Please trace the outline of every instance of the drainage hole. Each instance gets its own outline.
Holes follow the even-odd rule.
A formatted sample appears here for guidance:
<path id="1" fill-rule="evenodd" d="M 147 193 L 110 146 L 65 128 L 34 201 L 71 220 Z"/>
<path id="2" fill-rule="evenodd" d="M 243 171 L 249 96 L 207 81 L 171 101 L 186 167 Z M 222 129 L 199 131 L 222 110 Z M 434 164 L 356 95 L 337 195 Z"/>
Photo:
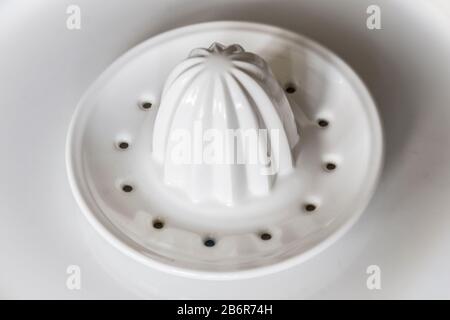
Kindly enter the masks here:
<path id="1" fill-rule="evenodd" d="M 260 238 L 265 241 L 267 241 L 271 239 L 272 237 L 273 236 L 269 233 L 265 232 L 260 234 Z"/>
<path id="2" fill-rule="evenodd" d="M 123 191 L 127 193 L 129 193 L 133 191 L 133 187 L 130 185 L 123 185 L 122 188 Z"/>
<path id="3" fill-rule="evenodd" d="M 325 164 L 325 169 L 328 171 L 334 171 L 337 167 L 337 165 L 335 163 L 329 162 Z"/>
<path id="4" fill-rule="evenodd" d="M 149 110 L 152 106 L 152 103 L 147 101 L 143 102 L 140 105 L 141 108 L 145 110 Z"/>
<path id="5" fill-rule="evenodd" d="M 311 204 L 306 204 L 304 207 L 305 211 L 310 212 L 311 212 L 315 211 L 317 207 L 315 206 L 317 205 Z"/>
<path id="6" fill-rule="evenodd" d="M 119 148 L 123 150 L 127 149 L 129 148 L 129 144 L 130 143 L 126 142 L 122 141 L 124 142 L 119 142 L 118 145 Z"/>
<path id="7" fill-rule="evenodd" d="M 285 87 L 285 91 L 289 94 L 292 94 L 296 92 L 297 89 L 295 85 L 293 84 L 289 84 Z"/>
<path id="8" fill-rule="evenodd" d="M 208 238 L 204 240 L 204 245 L 207 247 L 214 247 L 216 243 L 214 239 L 210 238 Z"/>
<path id="9" fill-rule="evenodd" d="M 329 122 L 327 120 L 323 119 L 319 119 L 317 122 L 317 123 L 320 127 L 325 128 L 329 126 Z"/>
<path id="10" fill-rule="evenodd" d="M 153 222 L 153 227 L 156 229 L 162 229 L 164 226 L 164 222 L 162 220 L 156 219 Z"/>

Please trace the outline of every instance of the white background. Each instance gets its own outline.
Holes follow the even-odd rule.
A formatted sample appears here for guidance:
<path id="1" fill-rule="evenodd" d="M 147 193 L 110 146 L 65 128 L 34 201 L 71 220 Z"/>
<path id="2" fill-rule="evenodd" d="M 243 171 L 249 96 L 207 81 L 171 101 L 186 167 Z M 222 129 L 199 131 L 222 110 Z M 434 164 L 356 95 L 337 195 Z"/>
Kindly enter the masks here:
<path id="1" fill-rule="evenodd" d="M 289 0 L 221 0 L 105 0 L 41 1 L 0 0 L 0 298 L 57 298 L 61 299 L 104 298 L 450 298 L 450 1 L 400 0 Z M 77 101 L 94 79 L 121 54 L 142 41 L 163 31 L 198 22 L 215 20 L 243 20 L 267 23 L 294 30 L 322 43 L 345 59 L 364 80 L 375 98 L 383 121 L 386 138 L 386 161 L 380 185 L 369 207 L 355 227 L 342 239 L 324 252 L 303 264 L 284 272 L 265 277 L 236 282 L 201 281 L 178 278 L 151 270 L 124 256 L 98 236 L 82 215 L 73 198 L 66 177 L 64 153 L 66 132 Z M 373 263 L 381 267 L 382 290 L 369 291 L 366 286 L 366 267 Z M 68 290 L 66 268 L 71 264 L 81 266 L 83 287 L 77 291 Z M 66 9 L 71 3 L 81 7 L 81 30 L 71 31 L 66 28 Z M 366 9 L 371 4 L 380 5 L 382 12 L 382 30 L 368 30 Z"/>

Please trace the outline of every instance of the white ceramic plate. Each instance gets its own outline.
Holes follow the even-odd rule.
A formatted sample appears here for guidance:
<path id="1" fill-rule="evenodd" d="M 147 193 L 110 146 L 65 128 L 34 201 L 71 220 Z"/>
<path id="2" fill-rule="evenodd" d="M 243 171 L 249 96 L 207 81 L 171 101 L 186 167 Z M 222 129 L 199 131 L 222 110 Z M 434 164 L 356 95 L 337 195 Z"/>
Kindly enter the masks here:
<path id="1" fill-rule="evenodd" d="M 331 52 L 310 40 L 286 30 L 264 25 L 240 22 L 215 22 L 185 27 L 159 35 L 132 49 L 105 71 L 80 102 L 69 133 L 67 145 L 68 172 L 76 198 L 89 220 L 101 234 L 127 254 L 153 267 L 183 275 L 225 279 L 256 276 L 286 268 L 302 261 L 320 251 L 338 238 L 354 223 L 366 206 L 373 193 L 380 172 L 382 159 L 382 141 L 381 128 L 376 108 L 367 90 L 353 71 Z M 236 43 L 266 59 L 282 88 L 289 85 L 298 88 L 295 93 L 288 94 L 301 138 L 296 153 L 294 174 L 277 181 L 277 185 L 268 196 L 256 198 L 246 204 L 229 207 L 221 205 L 194 205 L 172 189 L 159 183 L 158 175 L 161 169 L 152 161 L 151 148 L 152 127 L 161 99 L 162 88 L 169 72 L 195 48 L 209 47 L 214 42 L 230 45 Z M 155 230 L 151 222 L 157 218 L 165 221 L 164 230 Z M 204 247 L 202 238 L 213 236 L 216 244 L 213 248 Z M 261 241 L 258 235 L 263 230 L 271 235 L 271 241 Z M 144 110 L 140 105 L 147 100 L 154 104 L 150 110 Z M 130 146 L 126 151 L 116 147 L 122 141 L 127 141 Z M 123 184 L 132 185 L 134 190 L 127 194 L 121 189 Z M 328 162 L 338 167 L 332 172 L 323 169 Z M 316 206 L 313 213 L 304 209 L 307 205 Z M 318 126 L 319 121 L 327 121 L 327 127 Z"/>

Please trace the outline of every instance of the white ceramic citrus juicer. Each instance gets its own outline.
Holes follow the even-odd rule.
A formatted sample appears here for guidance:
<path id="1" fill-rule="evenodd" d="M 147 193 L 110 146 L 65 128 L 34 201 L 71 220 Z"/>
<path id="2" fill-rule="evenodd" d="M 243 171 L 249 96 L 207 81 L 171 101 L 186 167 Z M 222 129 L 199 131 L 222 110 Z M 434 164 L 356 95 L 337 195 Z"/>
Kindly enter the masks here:
<path id="1" fill-rule="evenodd" d="M 270 26 L 239 22 L 219 22 L 184 27 L 155 37 L 132 49 L 109 67 L 82 98 L 72 122 L 67 142 L 67 164 L 72 189 L 87 218 L 102 235 L 124 252 L 151 267 L 185 276 L 215 279 L 229 279 L 255 276 L 279 270 L 303 261 L 334 241 L 352 225 L 365 208 L 374 190 L 382 162 L 382 133 L 375 106 L 366 88 L 350 68 L 331 52 L 310 40 L 288 31 Z"/>

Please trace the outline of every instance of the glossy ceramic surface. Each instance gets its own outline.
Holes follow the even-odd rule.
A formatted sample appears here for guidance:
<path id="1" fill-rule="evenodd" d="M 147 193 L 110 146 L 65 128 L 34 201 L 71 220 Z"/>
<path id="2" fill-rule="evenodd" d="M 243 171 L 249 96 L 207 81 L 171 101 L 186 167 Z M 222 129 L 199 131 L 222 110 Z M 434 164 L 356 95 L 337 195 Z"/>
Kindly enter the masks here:
<path id="1" fill-rule="evenodd" d="M 66 29 L 67 9 L 75 1 L 63 0 L 18 1 L 0 0 L 0 35 L 2 52 L 0 62 L 1 103 L 0 132 L 3 138 L 0 161 L 0 212 L 2 219 L 0 226 L 0 297 L 10 299 L 137 299 L 175 298 L 180 299 L 305 299 L 309 298 L 360 299 L 450 298 L 450 254 L 450 216 L 447 211 L 450 206 L 450 111 L 448 107 L 450 75 L 450 8 L 448 0 L 305 0 L 301 1 L 231 0 L 174 0 L 170 1 L 118 0 L 77 0 L 81 13 L 81 30 Z M 79 99 L 100 73 L 125 52 L 139 43 L 164 31 L 195 23 L 219 20 L 245 20 L 274 25 L 295 31 L 319 42 L 343 58 L 365 82 L 376 102 L 385 133 L 386 159 L 379 186 L 371 202 L 357 223 L 345 236 L 319 255 L 289 269 L 261 277 L 235 281 L 203 281 L 170 275 L 131 259 L 104 240 L 88 222 L 75 201 L 67 179 L 65 159 L 66 133 Z M 381 7 L 382 30 L 370 30 L 366 28 L 367 7 L 375 4 Z M 66 287 L 68 266 L 77 265 L 81 270 L 81 290 L 71 290 Z M 381 268 L 381 290 L 369 290 L 366 285 L 370 264 Z"/>
<path id="2" fill-rule="evenodd" d="M 216 22 L 185 27 L 159 35 L 132 49 L 110 67 L 90 89 L 79 104 L 68 136 L 67 149 L 68 172 L 75 196 L 89 220 L 107 239 L 129 255 L 153 267 L 188 276 L 226 279 L 255 276 L 292 266 L 319 252 L 348 230 L 364 209 L 373 193 L 381 167 L 382 155 L 381 127 L 375 106 L 367 90 L 351 69 L 332 53 L 312 41 L 286 30 L 259 24 L 239 22 Z M 173 129 L 193 129 L 194 110 L 214 110 L 218 105 L 219 109 L 213 128 L 223 128 L 220 106 L 229 111 L 235 108 L 259 108 L 268 127 L 278 129 L 281 140 L 274 162 L 279 162 L 280 173 L 272 187 L 267 186 L 262 195 L 238 190 L 243 186 L 242 173 L 236 176 L 237 181 L 225 188 L 227 181 L 223 173 L 240 170 L 238 165 L 175 165 L 165 157 L 164 144 Z M 232 99 L 228 102 L 224 94 L 225 86 L 217 86 L 215 90 L 201 90 L 221 77 L 237 71 L 225 63 L 235 63 L 247 59 L 235 82 L 225 80 Z M 184 61 L 193 48 L 207 48 L 214 42 L 230 44 L 239 43 L 243 47 L 231 46 L 232 62 L 226 54 L 213 55 L 213 62 L 203 58 L 204 50 L 196 50 Z M 250 185 L 261 187 L 260 179 L 268 180 L 266 175 L 246 177 Z M 212 201 L 198 201 L 197 195 L 210 195 L 219 186 Z M 193 81 L 189 74 L 204 67 L 204 76 Z M 241 201 L 230 202 L 230 191 L 242 195 Z M 254 82 L 248 74 L 258 78 L 262 73 L 264 82 Z M 164 222 L 164 229 L 154 227 L 154 221 Z M 244 103 L 242 89 L 253 104 Z M 195 62 L 189 73 L 185 71 L 186 65 Z M 125 151 L 119 147 L 124 141 L 129 145 Z M 269 235 L 270 241 L 262 240 L 262 234 Z M 260 95 L 268 91 L 270 100 Z M 205 103 L 197 96 L 203 94 Z M 171 118 L 167 110 L 174 110 Z M 246 117 L 241 109 L 239 117 Z M 246 48 L 252 54 L 242 52 Z"/>

